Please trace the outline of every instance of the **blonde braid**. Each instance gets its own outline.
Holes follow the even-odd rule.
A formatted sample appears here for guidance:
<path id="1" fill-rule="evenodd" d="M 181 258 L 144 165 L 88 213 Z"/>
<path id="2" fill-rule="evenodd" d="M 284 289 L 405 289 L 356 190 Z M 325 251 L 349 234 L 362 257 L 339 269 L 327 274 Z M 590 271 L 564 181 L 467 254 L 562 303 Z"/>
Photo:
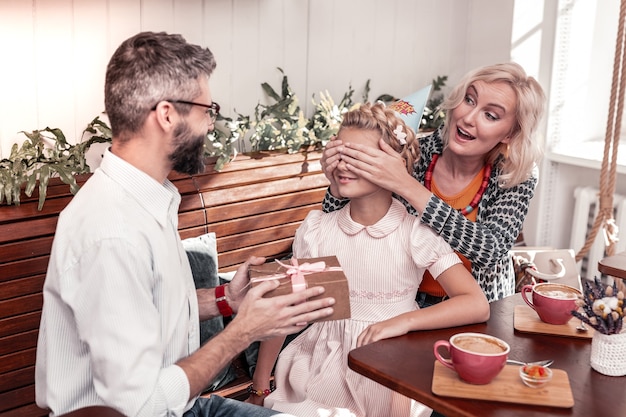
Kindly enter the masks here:
<path id="1" fill-rule="evenodd" d="M 385 107 L 383 103 L 370 104 L 372 103 L 365 103 L 358 108 L 349 112 L 344 115 L 341 127 L 351 127 L 369 130 L 376 130 L 380 133 L 384 142 L 391 146 L 395 151 L 399 153 L 404 160 L 409 173 L 413 174 L 413 165 L 419 158 L 419 144 L 416 138 L 415 132 L 405 124 L 402 118 L 399 117 L 395 111 Z M 402 126 L 402 132 L 406 133 L 405 144 L 400 143 L 394 131 L 398 126 Z"/>

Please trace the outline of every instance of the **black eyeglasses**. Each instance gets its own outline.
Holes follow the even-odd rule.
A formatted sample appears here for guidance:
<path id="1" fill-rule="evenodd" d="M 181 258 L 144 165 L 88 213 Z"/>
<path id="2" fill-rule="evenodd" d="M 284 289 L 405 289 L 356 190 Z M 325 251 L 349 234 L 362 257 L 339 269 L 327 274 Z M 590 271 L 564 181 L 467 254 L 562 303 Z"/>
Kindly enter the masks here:
<path id="1" fill-rule="evenodd" d="M 206 108 L 206 114 L 209 115 L 212 121 L 215 122 L 220 110 L 220 106 L 217 102 L 213 102 L 209 105 L 190 101 L 180 100 L 162 100 L 167 102 L 175 103 L 198 106 Z M 152 109 L 153 111 L 156 110 L 157 104 Z"/>

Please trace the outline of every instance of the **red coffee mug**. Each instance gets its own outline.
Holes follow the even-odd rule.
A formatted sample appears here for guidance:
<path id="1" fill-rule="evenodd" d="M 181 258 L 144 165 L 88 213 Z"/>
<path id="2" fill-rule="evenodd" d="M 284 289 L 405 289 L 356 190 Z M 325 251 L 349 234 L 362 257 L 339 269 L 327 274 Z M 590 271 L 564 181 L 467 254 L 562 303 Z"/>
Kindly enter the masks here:
<path id="1" fill-rule="evenodd" d="M 581 295 L 580 290 L 567 285 L 548 282 L 531 285 L 525 285 L 521 291 L 521 296 L 528 305 L 535 310 L 541 320 L 542 321 L 549 324 L 560 325 L 566 324 L 573 316 L 571 312 L 577 309 L 576 301 Z M 532 302 L 528 299 L 527 293 L 532 292 Z"/>
<path id="2" fill-rule="evenodd" d="M 504 367 L 510 351 L 510 346 L 502 340 L 490 335 L 479 333 L 459 333 L 452 336 L 449 341 L 441 340 L 434 343 L 434 354 L 438 361 L 447 367 L 456 371 L 461 379 L 471 384 L 482 385 L 490 383 L 501 371 Z M 444 347 L 449 353 L 450 359 L 442 357 L 439 351 L 439 347 Z"/>

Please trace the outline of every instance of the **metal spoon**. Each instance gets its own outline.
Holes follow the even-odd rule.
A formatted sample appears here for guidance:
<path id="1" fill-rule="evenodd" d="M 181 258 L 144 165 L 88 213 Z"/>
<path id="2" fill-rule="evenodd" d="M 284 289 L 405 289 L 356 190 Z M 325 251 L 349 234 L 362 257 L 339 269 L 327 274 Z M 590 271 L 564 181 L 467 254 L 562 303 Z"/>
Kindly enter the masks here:
<path id="1" fill-rule="evenodd" d="M 588 330 L 588 329 L 583 321 L 581 319 L 580 324 L 580 325 L 576 327 L 576 330 L 580 332 L 587 332 Z"/>
<path id="2" fill-rule="evenodd" d="M 547 367 L 551 365 L 554 361 L 555 360 L 549 359 L 551 360 L 546 360 L 530 362 L 526 363 L 527 362 L 518 361 L 510 359 L 507 359 L 507 363 L 510 364 L 523 366 L 526 365 L 534 365 L 545 366 Z"/>

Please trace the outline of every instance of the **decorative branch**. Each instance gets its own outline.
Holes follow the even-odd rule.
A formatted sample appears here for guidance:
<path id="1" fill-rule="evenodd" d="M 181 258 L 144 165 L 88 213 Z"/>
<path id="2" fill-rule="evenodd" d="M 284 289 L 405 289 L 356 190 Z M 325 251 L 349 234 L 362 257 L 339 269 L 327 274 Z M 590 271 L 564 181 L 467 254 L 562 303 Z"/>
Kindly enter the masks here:
<path id="1" fill-rule="evenodd" d="M 576 310 L 572 311 L 572 315 L 578 318 L 603 334 L 617 334 L 621 332 L 622 328 L 624 313 L 624 292 L 618 291 L 615 283 L 611 286 L 604 286 L 599 278 L 595 277 L 594 282 L 586 281 L 583 284 L 584 289 L 583 294 L 577 301 L 577 306 L 583 309 L 582 313 Z"/>

